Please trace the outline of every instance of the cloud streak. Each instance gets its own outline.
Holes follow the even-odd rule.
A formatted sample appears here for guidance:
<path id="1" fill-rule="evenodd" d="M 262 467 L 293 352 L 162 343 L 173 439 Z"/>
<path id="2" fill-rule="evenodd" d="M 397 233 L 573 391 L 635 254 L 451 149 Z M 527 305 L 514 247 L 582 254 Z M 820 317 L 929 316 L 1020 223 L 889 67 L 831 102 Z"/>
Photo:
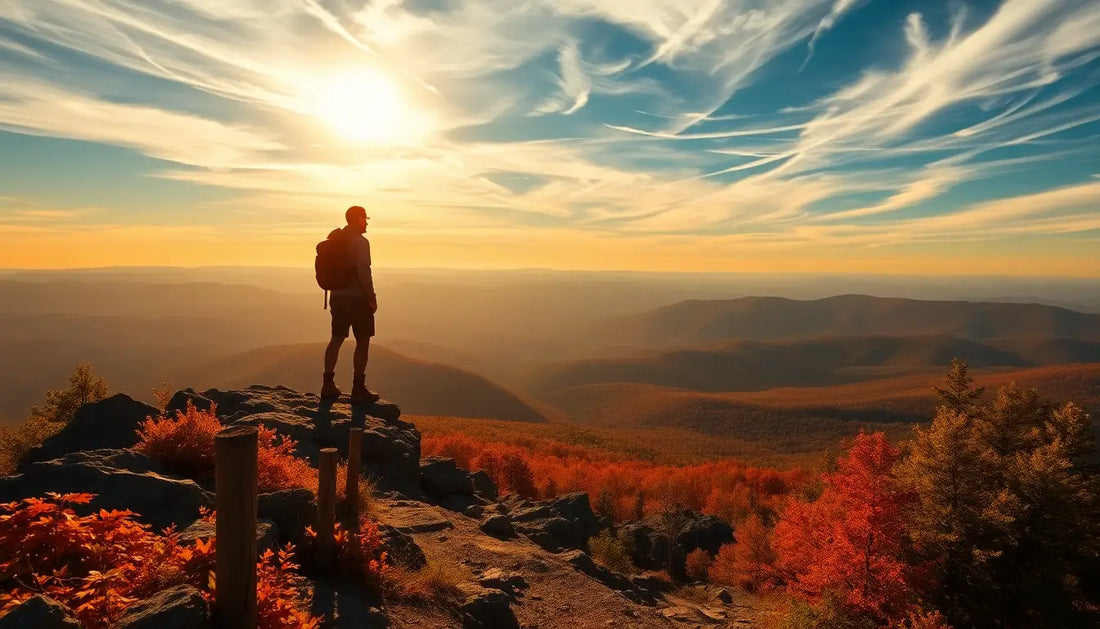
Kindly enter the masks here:
<path id="1" fill-rule="evenodd" d="M 947 21 L 918 12 L 879 23 L 905 47 L 876 51 L 874 66 L 851 66 L 823 81 L 803 71 L 812 57 L 820 64 L 843 64 L 833 29 L 856 10 L 868 17 L 881 7 L 859 0 L 556 0 L 444 3 L 426 10 L 398 0 L 328 3 L 311 0 L 101 0 L 11 0 L 0 7 L 0 130 L 124 146 L 162 162 L 156 177 L 237 192 L 233 206 L 245 214 L 252 203 L 283 209 L 288 216 L 355 198 L 390 210 L 403 229 L 553 229 L 606 237 L 731 238 L 768 249 L 799 246 L 890 247 L 909 240 L 943 242 L 1018 236 L 1079 234 L 1095 229 L 1095 135 L 1099 135 L 1100 4 L 1073 0 L 1004 0 L 986 17 L 959 8 Z M 359 146 L 334 135 L 317 116 L 316 101 L 342 97 L 324 82 L 350 69 L 371 68 L 392 80 L 418 133 L 403 143 Z M 1058 172 L 1003 199 L 999 188 L 1012 174 L 1083 161 L 1081 173 Z M 504 186 L 507 176 L 533 183 Z"/>

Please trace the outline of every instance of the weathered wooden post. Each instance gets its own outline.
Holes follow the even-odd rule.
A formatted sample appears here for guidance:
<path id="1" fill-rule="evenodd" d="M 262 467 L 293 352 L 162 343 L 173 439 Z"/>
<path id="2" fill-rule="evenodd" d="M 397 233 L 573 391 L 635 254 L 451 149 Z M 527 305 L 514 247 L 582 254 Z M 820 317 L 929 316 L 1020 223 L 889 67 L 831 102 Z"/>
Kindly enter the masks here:
<path id="1" fill-rule="evenodd" d="M 256 530 L 258 506 L 257 471 L 258 430 L 251 426 L 234 426 L 221 430 L 216 437 L 216 555 L 215 559 L 216 589 L 214 609 L 218 624 L 227 629 L 252 628 L 257 626 L 257 588 L 256 575 L 257 547 Z"/>
<path id="2" fill-rule="evenodd" d="M 348 534 L 349 538 L 348 542 L 351 556 L 358 558 L 360 549 L 359 538 L 359 479 L 360 475 L 362 442 L 364 430 L 360 428 L 352 428 L 349 433 L 348 465 L 347 469 L 346 490 L 347 505 L 350 518 Z"/>
<path id="3" fill-rule="evenodd" d="M 348 463 L 346 483 L 346 495 L 349 513 L 358 520 L 359 484 L 362 443 L 364 430 L 360 428 L 351 428 L 349 434 Z"/>
<path id="4" fill-rule="evenodd" d="M 316 548 L 317 554 L 318 569 L 322 572 L 327 572 L 332 569 L 334 561 L 334 539 L 336 504 L 336 473 L 338 458 L 338 450 L 334 448 L 324 448 L 320 450 L 319 463 L 319 484 L 317 497 L 318 511 Z"/>

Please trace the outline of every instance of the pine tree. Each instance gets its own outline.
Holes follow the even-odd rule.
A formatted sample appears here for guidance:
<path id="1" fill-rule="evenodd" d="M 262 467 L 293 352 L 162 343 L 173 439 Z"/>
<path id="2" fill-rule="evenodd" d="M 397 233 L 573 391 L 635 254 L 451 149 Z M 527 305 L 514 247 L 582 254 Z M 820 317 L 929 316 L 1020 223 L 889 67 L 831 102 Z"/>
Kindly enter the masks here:
<path id="1" fill-rule="evenodd" d="M 1082 459 L 1092 453 L 1088 416 L 1072 403 L 1057 409 L 1036 392 L 1011 383 L 1001 388 L 989 406 L 967 408 L 968 392 L 965 372 L 954 364 L 948 390 L 954 397 L 942 406 L 930 428 L 917 429 L 908 460 L 899 469 L 899 477 L 917 494 L 910 527 L 920 558 L 934 562 L 937 604 L 954 626 L 1029 626 L 1040 627 L 1083 626 L 1081 576 L 1100 559 L 1100 502 L 1096 478 L 1078 467 Z"/>
<path id="2" fill-rule="evenodd" d="M 940 399 L 941 405 L 957 413 L 966 414 L 973 412 L 984 393 L 984 387 L 971 389 L 973 378 L 969 376 L 967 361 L 957 358 L 952 358 L 951 369 L 947 375 L 946 387 L 933 385 Z"/>

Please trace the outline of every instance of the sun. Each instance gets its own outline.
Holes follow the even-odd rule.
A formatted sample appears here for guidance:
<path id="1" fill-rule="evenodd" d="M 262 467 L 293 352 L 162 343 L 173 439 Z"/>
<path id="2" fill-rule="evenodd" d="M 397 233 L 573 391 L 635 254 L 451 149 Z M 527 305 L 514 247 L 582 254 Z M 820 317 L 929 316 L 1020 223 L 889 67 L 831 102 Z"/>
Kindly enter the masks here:
<path id="1" fill-rule="evenodd" d="M 328 125 L 336 135 L 351 142 L 384 144 L 399 143 L 406 138 L 409 106 L 399 87 L 389 78 L 377 69 L 366 67 L 344 71 L 325 80 L 315 88 L 314 115 Z"/>

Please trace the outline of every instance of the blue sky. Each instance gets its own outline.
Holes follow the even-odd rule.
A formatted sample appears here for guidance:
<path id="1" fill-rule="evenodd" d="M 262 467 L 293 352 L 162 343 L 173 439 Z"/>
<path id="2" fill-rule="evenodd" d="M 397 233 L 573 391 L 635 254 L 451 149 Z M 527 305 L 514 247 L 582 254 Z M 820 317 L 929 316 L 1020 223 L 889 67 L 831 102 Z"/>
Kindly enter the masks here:
<path id="1" fill-rule="evenodd" d="M 1004 273 L 1100 274 L 1100 3 L 1093 0 L 916 1 L 896 0 L 557 0 L 553 1 L 361 0 L 6 0 L 0 7 L 0 236 L 7 242 L 0 266 L 84 266 L 106 264 L 301 264 L 312 255 L 312 245 L 352 202 L 370 207 L 375 245 L 391 265 L 429 266 Z"/>

